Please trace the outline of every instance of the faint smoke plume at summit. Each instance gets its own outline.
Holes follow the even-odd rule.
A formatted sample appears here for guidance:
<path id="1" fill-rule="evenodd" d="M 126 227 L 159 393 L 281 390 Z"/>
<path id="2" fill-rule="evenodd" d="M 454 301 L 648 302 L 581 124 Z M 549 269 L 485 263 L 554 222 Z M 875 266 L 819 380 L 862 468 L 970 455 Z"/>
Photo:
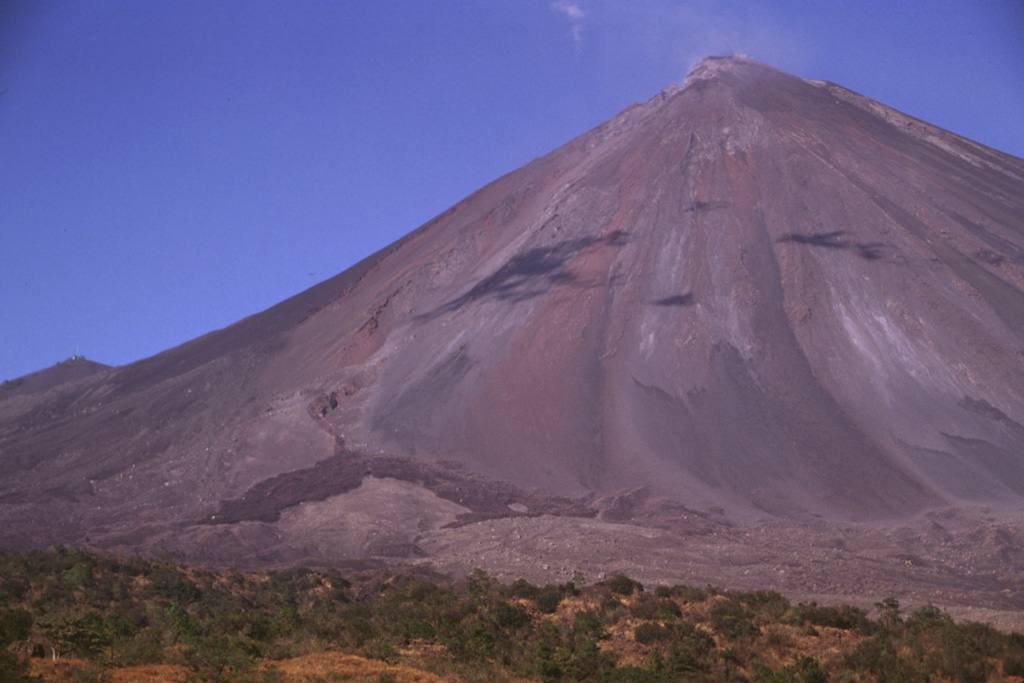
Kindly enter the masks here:
<path id="1" fill-rule="evenodd" d="M 571 33 L 573 40 L 577 47 L 581 44 L 583 28 L 583 20 L 588 13 L 582 9 L 579 4 L 570 2 L 567 0 L 558 0 L 551 5 L 552 9 L 565 15 L 569 20 L 571 27 Z"/>

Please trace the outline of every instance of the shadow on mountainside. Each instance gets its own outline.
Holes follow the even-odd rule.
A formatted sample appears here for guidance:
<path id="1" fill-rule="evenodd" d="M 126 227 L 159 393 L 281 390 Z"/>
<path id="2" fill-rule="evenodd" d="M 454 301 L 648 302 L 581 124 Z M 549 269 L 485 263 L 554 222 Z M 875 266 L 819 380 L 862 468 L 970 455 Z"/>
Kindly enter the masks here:
<path id="1" fill-rule="evenodd" d="M 795 233 L 789 233 L 779 238 L 778 242 L 790 242 L 815 247 L 839 250 L 849 250 L 855 252 L 860 257 L 867 260 L 878 260 L 884 257 L 887 245 L 878 242 L 866 243 L 857 242 L 848 238 L 844 229 L 830 232 L 809 234 Z"/>
<path id="2" fill-rule="evenodd" d="M 696 302 L 693 293 L 689 292 L 664 297 L 653 301 L 650 303 L 657 306 L 666 307 L 693 306 Z"/>
<path id="3" fill-rule="evenodd" d="M 513 303 L 519 303 L 545 294 L 556 286 L 582 285 L 577 276 L 567 270 L 568 263 L 578 255 L 588 250 L 601 247 L 620 247 L 629 240 L 626 232 L 618 230 L 601 237 L 586 237 L 558 242 L 550 246 L 532 248 L 514 256 L 491 275 L 478 282 L 466 293 L 421 316 L 420 320 L 429 320 L 458 309 L 471 302 L 486 300 L 507 301 Z"/>

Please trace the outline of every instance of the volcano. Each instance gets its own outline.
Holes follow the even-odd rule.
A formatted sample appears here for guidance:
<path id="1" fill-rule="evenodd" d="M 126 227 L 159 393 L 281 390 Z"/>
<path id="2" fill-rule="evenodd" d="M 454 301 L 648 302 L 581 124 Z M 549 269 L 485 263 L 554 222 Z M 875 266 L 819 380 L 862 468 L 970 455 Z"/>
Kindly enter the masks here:
<path id="1" fill-rule="evenodd" d="M 1009 615 L 1024 607 L 1024 308 L 1024 161 L 962 138 L 830 83 L 804 80 L 740 57 L 705 59 L 685 80 L 483 188 L 407 236 L 342 273 L 261 313 L 143 361 L 0 390 L 0 547 L 10 550 L 61 543 L 240 567 L 306 564 L 417 567 L 453 573 L 477 566 L 512 576 L 557 577 L 580 568 L 594 575 L 620 569 L 651 581 L 746 583 L 818 596 L 881 598 L 878 592 Z"/>

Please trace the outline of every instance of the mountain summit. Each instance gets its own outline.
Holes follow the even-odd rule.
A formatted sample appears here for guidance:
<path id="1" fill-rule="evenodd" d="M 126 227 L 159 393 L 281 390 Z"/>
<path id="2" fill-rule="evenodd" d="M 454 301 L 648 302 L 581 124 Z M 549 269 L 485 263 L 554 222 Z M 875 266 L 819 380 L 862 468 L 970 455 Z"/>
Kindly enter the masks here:
<path id="1" fill-rule="evenodd" d="M 1019 518 L 1024 492 L 1024 161 L 968 141 L 830 83 L 803 80 L 741 57 L 705 59 L 684 81 L 479 190 L 419 229 L 339 275 L 257 315 L 136 364 L 105 370 L 42 392 L 0 396 L 0 538 L 7 549 L 62 541 L 237 565 L 400 557 L 441 566 L 460 538 L 483 544 L 507 525 L 571 524 L 603 534 L 650 528 L 680 534 L 761 524 L 889 524 L 975 508 Z M 535 559 L 540 550 L 493 539 Z"/>

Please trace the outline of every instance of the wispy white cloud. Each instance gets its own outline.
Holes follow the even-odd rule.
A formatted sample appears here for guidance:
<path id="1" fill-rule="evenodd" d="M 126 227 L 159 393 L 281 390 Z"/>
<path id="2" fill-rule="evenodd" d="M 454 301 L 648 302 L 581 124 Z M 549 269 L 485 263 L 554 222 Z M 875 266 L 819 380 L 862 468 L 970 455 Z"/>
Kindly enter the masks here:
<path id="1" fill-rule="evenodd" d="M 551 4 L 551 9 L 564 15 L 569 20 L 571 28 L 571 34 L 575 45 L 578 47 L 582 44 L 583 21 L 587 14 L 577 3 L 566 0 L 557 0 Z"/>

